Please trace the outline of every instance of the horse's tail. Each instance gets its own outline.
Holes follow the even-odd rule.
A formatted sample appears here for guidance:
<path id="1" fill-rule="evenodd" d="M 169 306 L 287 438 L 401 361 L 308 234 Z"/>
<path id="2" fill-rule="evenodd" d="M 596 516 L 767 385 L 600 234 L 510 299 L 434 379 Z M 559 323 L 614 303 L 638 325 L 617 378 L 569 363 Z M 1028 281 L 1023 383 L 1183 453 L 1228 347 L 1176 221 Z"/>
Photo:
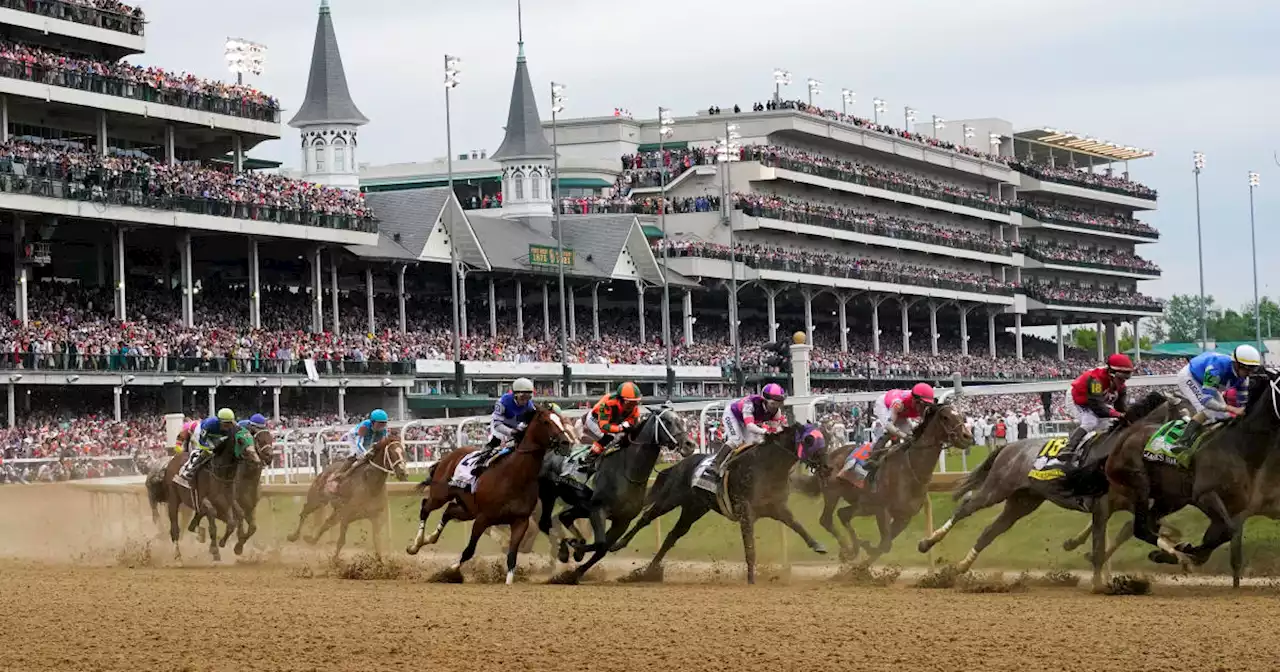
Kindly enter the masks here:
<path id="1" fill-rule="evenodd" d="M 970 492 L 982 486 L 992 469 L 997 458 L 1008 444 L 1004 446 L 996 446 L 979 466 L 957 483 L 953 492 L 953 499 L 957 501 Z"/>
<path id="2" fill-rule="evenodd" d="M 154 519 L 156 517 L 158 504 L 166 499 L 164 476 L 164 471 L 154 470 L 146 476 L 145 485 L 152 514 Z"/>
<path id="3" fill-rule="evenodd" d="M 425 492 L 432 482 L 434 475 L 436 469 L 441 461 L 437 461 L 428 468 L 425 479 L 414 486 L 414 491 L 420 493 Z"/>

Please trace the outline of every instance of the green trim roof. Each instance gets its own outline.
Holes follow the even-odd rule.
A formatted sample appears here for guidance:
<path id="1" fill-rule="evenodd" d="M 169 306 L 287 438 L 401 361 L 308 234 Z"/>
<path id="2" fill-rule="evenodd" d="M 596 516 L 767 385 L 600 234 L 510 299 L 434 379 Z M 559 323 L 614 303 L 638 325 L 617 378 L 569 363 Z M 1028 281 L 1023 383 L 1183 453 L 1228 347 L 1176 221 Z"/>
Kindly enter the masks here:
<path id="1" fill-rule="evenodd" d="M 646 143 L 638 145 L 636 152 L 641 152 L 658 151 L 660 147 L 666 149 L 687 149 L 688 145 L 688 141 L 677 141 L 673 142 L 655 143 Z"/>
<path id="2" fill-rule="evenodd" d="M 1198 342 L 1182 342 L 1178 343 L 1162 343 L 1154 346 L 1144 354 L 1148 353 L 1154 356 L 1191 357 L 1201 354 L 1202 350 Z M 1210 350 L 1223 354 L 1231 354 L 1238 345 L 1245 344 L 1258 345 L 1252 341 L 1223 341 L 1214 343 Z M 1269 351 L 1264 343 L 1260 349 L 1261 353 L 1265 354 Z"/>

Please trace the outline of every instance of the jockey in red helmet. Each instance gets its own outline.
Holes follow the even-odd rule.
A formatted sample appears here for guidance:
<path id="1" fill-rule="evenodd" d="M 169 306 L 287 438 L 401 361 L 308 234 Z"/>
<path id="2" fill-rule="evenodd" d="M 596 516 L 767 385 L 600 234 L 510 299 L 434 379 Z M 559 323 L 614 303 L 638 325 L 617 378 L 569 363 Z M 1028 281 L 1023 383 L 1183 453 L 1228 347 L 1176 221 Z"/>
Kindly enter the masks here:
<path id="1" fill-rule="evenodd" d="M 1064 451 L 1072 454 L 1090 431 L 1107 428 L 1113 420 L 1122 417 L 1126 404 L 1126 382 L 1132 374 L 1134 367 L 1129 357 L 1120 353 L 1109 355 L 1105 366 L 1084 371 L 1071 385 L 1070 392 L 1078 425 L 1072 432 Z"/>

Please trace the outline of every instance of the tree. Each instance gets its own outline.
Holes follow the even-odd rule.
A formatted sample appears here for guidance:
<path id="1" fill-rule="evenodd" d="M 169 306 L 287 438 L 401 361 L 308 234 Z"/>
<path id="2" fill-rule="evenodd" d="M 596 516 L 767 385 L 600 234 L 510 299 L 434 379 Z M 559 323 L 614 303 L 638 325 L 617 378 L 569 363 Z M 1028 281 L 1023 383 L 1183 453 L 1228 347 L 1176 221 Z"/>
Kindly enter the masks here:
<path id="1" fill-rule="evenodd" d="M 1088 328 L 1071 329 L 1070 336 L 1070 343 L 1075 347 L 1088 352 L 1095 352 L 1097 348 L 1098 336 L 1096 329 Z"/>
<path id="2" fill-rule="evenodd" d="M 1118 341 L 1118 347 L 1121 352 L 1132 352 L 1133 348 L 1133 333 L 1131 328 L 1125 327 L 1121 329 Z M 1152 336 L 1144 335 L 1140 340 L 1140 346 L 1142 350 L 1150 350 L 1153 344 Z"/>
<path id="3" fill-rule="evenodd" d="M 1146 325 L 1145 330 L 1147 336 L 1145 338 L 1152 343 L 1162 343 L 1168 341 L 1168 326 L 1162 317 L 1157 319 L 1149 320 L 1150 323 Z"/>
<path id="4" fill-rule="evenodd" d="M 1201 310 L 1200 297 L 1195 295 L 1174 295 L 1165 306 L 1164 320 L 1168 328 L 1168 339 L 1173 342 L 1194 342 L 1200 340 Z M 1214 305 L 1214 299 L 1210 296 L 1205 298 L 1205 305 L 1206 311 L 1209 315 L 1209 322 L 1212 323 L 1214 315 L 1218 312 Z"/>

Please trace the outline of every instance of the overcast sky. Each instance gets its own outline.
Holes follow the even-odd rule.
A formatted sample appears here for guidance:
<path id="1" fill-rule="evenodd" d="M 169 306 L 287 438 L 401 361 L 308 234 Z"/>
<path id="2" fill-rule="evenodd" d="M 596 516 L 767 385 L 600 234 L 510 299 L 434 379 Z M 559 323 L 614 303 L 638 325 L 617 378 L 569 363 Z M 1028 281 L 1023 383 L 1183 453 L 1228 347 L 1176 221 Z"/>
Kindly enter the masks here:
<path id="1" fill-rule="evenodd" d="M 1272 154 L 1279 146 L 1280 50 L 1273 30 L 1280 24 L 1280 3 L 1267 0 L 964 0 L 897 0 L 893 2 L 810 0 L 648 0 L 615 4 L 582 0 L 524 0 L 524 33 L 532 77 L 540 97 L 552 79 L 568 85 L 568 116 L 603 116 L 619 106 L 649 118 L 660 104 L 687 115 L 713 104 L 749 103 L 772 95 L 772 68 L 788 68 L 796 78 L 790 93 L 802 98 L 808 76 L 825 82 L 821 102 L 839 108 L 841 87 L 857 91 L 856 110 L 868 117 L 873 96 L 887 100 L 892 111 L 911 104 L 923 118 L 1005 117 L 1018 128 L 1050 125 L 1156 151 L 1157 156 L 1131 163 L 1134 178 L 1160 190 L 1160 210 L 1145 217 L 1162 231 L 1162 242 L 1138 249 L 1163 267 L 1164 279 L 1141 284 L 1145 292 L 1160 296 L 1198 292 L 1192 151 L 1204 151 L 1208 161 L 1201 183 L 1208 293 L 1231 305 L 1251 300 L 1247 171 L 1263 174 L 1257 200 L 1260 287 L 1263 294 L 1280 295 L 1280 232 L 1274 224 L 1280 214 L 1280 173 Z M 373 163 L 427 160 L 445 155 L 442 60 L 446 52 L 463 58 L 464 79 L 454 98 L 454 150 L 496 149 L 502 139 L 516 53 L 516 0 L 330 0 L 352 95 L 371 123 L 362 130 L 359 161 Z M 148 17 L 147 54 L 135 61 L 226 78 L 222 49 L 228 35 L 268 45 L 267 73 L 253 81 L 281 99 L 288 120 L 304 94 L 319 0 L 221 0 L 215 8 L 196 0 L 141 0 Z M 286 128 L 284 141 L 262 145 L 252 154 L 297 165 L 297 132 Z"/>

